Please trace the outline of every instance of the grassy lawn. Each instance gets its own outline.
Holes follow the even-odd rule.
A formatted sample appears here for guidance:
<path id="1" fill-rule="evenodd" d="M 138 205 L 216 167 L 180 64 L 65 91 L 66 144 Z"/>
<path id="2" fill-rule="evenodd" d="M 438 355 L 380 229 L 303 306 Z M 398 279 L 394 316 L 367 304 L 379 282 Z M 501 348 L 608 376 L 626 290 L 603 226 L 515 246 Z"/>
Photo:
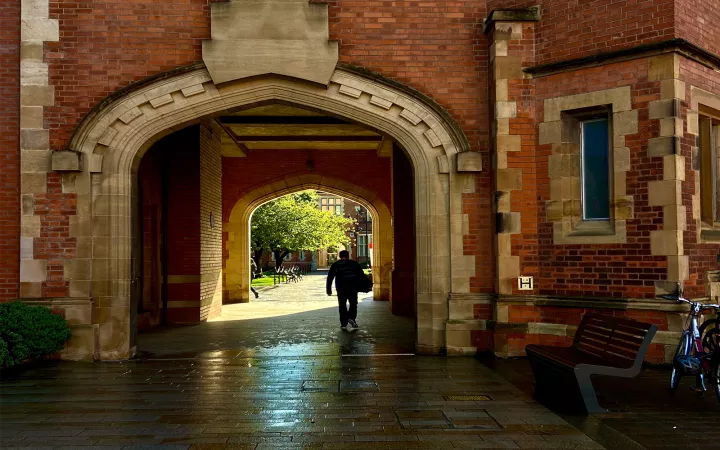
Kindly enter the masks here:
<path id="1" fill-rule="evenodd" d="M 273 278 L 271 277 L 266 277 L 264 278 L 257 278 L 253 280 L 252 281 L 252 286 L 272 286 L 273 284 Z"/>

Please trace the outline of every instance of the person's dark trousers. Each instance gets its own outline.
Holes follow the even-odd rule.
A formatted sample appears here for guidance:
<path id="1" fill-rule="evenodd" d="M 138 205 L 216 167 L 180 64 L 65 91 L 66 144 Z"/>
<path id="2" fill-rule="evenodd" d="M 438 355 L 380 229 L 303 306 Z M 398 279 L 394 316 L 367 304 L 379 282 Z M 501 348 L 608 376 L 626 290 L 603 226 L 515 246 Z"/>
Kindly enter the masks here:
<path id="1" fill-rule="evenodd" d="M 341 326 L 344 327 L 347 325 L 349 319 L 355 320 L 357 316 L 357 310 L 358 296 L 357 292 L 351 291 L 337 291 L 338 299 L 340 319 Z M 348 301 L 350 306 L 348 311 L 347 305 Z"/>

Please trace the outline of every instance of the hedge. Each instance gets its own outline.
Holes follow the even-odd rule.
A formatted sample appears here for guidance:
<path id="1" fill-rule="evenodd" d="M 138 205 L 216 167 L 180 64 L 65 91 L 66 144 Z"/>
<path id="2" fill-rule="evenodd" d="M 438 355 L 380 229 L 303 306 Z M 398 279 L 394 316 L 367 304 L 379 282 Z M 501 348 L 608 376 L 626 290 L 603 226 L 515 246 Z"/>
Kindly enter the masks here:
<path id="1" fill-rule="evenodd" d="M 28 360 L 35 359 L 47 355 L 51 355 L 63 349 L 72 334 L 64 317 L 52 313 L 47 307 L 28 305 L 17 301 L 9 303 L 0 303 L 0 367 L 4 368 L 13 366 Z"/>

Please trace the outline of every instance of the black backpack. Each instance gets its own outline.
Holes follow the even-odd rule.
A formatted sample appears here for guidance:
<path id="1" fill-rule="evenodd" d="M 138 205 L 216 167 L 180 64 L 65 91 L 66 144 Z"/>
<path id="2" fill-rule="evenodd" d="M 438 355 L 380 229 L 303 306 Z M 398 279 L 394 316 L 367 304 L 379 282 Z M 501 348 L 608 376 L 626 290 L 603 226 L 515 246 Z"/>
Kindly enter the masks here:
<path id="1" fill-rule="evenodd" d="M 367 293 L 371 292 L 373 288 L 373 282 L 371 278 L 372 275 L 367 275 L 363 274 L 363 275 L 358 277 L 357 288 L 358 292 Z"/>

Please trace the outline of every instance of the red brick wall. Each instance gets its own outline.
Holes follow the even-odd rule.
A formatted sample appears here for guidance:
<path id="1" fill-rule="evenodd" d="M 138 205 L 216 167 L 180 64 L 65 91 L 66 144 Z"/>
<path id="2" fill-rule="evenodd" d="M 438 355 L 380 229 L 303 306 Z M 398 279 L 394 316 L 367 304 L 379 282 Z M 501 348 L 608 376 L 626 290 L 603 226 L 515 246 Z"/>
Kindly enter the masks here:
<path id="1" fill-rule="evenodd" d="M 200 201 L 199 138 L 197 126 L 173 135 L 174 140 L 169 144 L 166 155 L 173 155 L 166 160 L 168 198 L 167 209 L 168 220 L 167 235 L 167 271 L 169 279 L 174 276 L 198 276 L 200 272 L 200 248 L 201 244 L 200 229 Z M 170 304 L 176 301 L 197 301 L 200 297 L 200 282 L 179 283 L 170 281 L 167 287 L 168 313 L 168 323 L 199 321 L 200 308 L 173 308 Z M 193 145 L 186 145 L 189 141 Z"/>
<path id="2" fill-rule="evenodd" d="M 329 0 L 331 38 L 340 41 L 340 61 L 361 66 L 397 80 L 419 90 L 432 98 L 445 108 L 460 125 L 467 137 L 473 151 L 484 152 L 483 167 L 490 167 L 489 148 L 489 116 L 487 87 L 488 73 L 488 41 L 482 30 L 482 20 L 487 14 L 484 1 L 470 0 L 446 2 Z M 492 238 L 492 179 L 489 170 L 479 174 L 475 194 L 465 194 L 463 203 L 464 213 L 469 214 L 471 233 L 465 240 L 464 254 L 476 256 L 477 275 L 471 279 L 471 292 L 492 292 L 494 260 L 490 243 Z"/>
<path id="3" fill-rule="evenodd" d="M 312 156 L 314 166 L 312 173 L 307 170 L 306 163 L 310 155 L 307 151 L 289 150 L 264 150 L 250 152 L 247 158 L 223 158 L 223 220 L 227 221 L 234 206 L 241 197 L 249 192 L 277 179 L 298 174 L 314 173 L 344 180 L 379 194 L 380 198 L 390 207 L 391 203 L 390 180 L 390 158 L 379 158 L 374 150 L 329 150 L 313 151 Z"/>
<path id="4" fill-rule="evenodd" d="M 42 284 L 42 297 L 64 297 L 69 295 L 69 282 L 64 279 L 63 260 L 75 259 L 76 253 L 76 238 L 70 236 L 70 216 L 76 214 L 77 206 L 77 193 L 62 193 L 62 179 L 59 173 L 47 173 L 47 194 L 35 194 L 34 205 L 34 215 L 40 216 L 40 237 L 34 239 L 34 259 L 47 260 L 47 281 Z"/>
<path id="5" fill-rule="evenodd" d="M 170 0 L 166 1 L 140 0 L 131 2 L 120 0 L 97 0 L 90 2 L 50 1 L 50 18 L 60 20 L 60 42 L 45 42 L 45 59 L 49 64 L 49 83 L 55 86 L 55 106 L 46 108 L 45 116 L 51 132 L 51 149 L 64 148 L 74 129 L 87 112 L 106 96 L 130 83 L 167 70 L 201 60 L 201 40 L 210 38 L 209 0 Z"/>
<path id="6" fill-rule="evenodd" d="M 64 148 L 75 126 L 90 109 L 110 93 L 142 78 L 201 59 L 201 40 L 209 38 L 209 5 L 207 0 L 178 0 L 167 2 L 142 1 L 126 2 L 105 0 L 86 4 L 51 2 L 50 17 L 60 19 L 60 43 L 46 43 L 46 59 L 50 64 L 50 83 L 56 86 L 56 106 L 47 108 L 46 119 L 51 132 L 51 148 Z M 336 1 L 329 1 L 331 21 L 331 38 L 339 40 L 341 61 L 374 70 L 414 87 L 438 101 L 459 121 L 474 150 L 487 151 L 488 127 L 486 82 L 487 62 L 487 41 L 478 25 L 486 13 L 484 2 L 471 0 L 448 3 L 420 4 L 414 1 Z M 490 236 L 490 209 L 467 206 L 478 233 L 484 238 Z M 490 175 L 483 172 L 484 182 L 478 183 L 480 197 L 490 197 Z M 474 282 L 479 290 L 487 290 L 486 270 Z M 470 236 L 468 251 L 472 248 L 481 236 Z"/>
<path id="7" fill-rule="evenodd" d="M 539 78 L 536 81 L 537 119 L 543 118 L 543 100 L 549 98 L 623 86 L 631 86 L 632 108 L 638 110 L 639 134 L 626 136 L 626 145 L 630 150 L 630 170 L 627 174 L 627 194 L 634 197 L 635 218 L 627 221 L 627 243 L 596 245 L 554 245 L 552 223 L 547 221 L 545 203 L 549 198 L 549 181 L 547 173 L 547 164 L 552 145 L 537 146 L 537 154 L 538 178 L 539 253 L 540 295 L 650 298 L 655 296 L 654 282 L 666 278 L 667 260 L 664 256 L 650 257 L 650 231 L 661 229 L 663 207 L 648 206 L 647 182 L 662 179 L 663 161 L 661 157 L 651 158 L 647 156 L 647 139 L 659 135 L 658 123 L 648 119 L 647 102 L 660 99 L 660 83 L 647 81 L 648 65 L 647 60 L 636 60 Z M 528 267 L 522 267 L 520 272 L 525 273 Z"/>
<path id="8" fill-rule="evenodd" d="M 20 0 L 0 1 L 0 100 L 0 162 L 0 302 L 18 298 L 19 278 L 20 217 L 19 188 L 20 183 L 19 170 L 19 54 L 20 26 Z"/>
<path id="9" fill-rule="evenodd" d="M 668 313 L 660 311 L 640 310 L 614 310 L 586 308 L 572 308 L 548 306 L 523 306 L 515 305 L 509 307 L 509 323 L 529 323 L 538 322 L 578 326 L 584 314 L 590 312 L 616 317 L 633 319 L 643 322 L 657 325 L 660 331 L 668 331 Z M 573 337 L 542 334 L 528 334 L 516 331 L 508 331 L 499 329 L 494 337 L 496 346 L 501 346 L 507 343 L 508 352 L 516 355 L 524 352 L 525 346 L 531 344 L 554 345 L 570 345 Z M 665 353 L 664 344 L 651 344 L 646 355 L 646 361 L 653 363 L 665 363 Z"/>
<path id="10" fill-rule="evenodd" d="M 720 245 L 707 243 L 703 244 L 698 243 L 698 229 L 692 213 L 692 195 L 696 194 L 695 187 L 697 172 L 692 170 L 691 157 L 691 148 L 697 145 L 695 135 L 685 134 L 681 144 L 682 152 L 686 159 L 685 170 L 685 181 L 682 186 L 683 192 L 683 200 L 686 206 L 687 216 L 687 229 L 684 234 L 684 249 L 689 258 L 690 279 L 684 285 L 686 295 L 691 298 L 706 295 L 705 282 L 705 275 L 707 271 L 720 270 L 720 264 L 717 259 L 720 252 Z M 682 105 L 684 112 L 690 107 L 691 93 L 691 86 L 695 86 L 704 90 L 720 95 L 720 79 L 717 72 L 695 62 L 683 59 L 681 63 L 681 79 L 686 82 L 686 100 Z"/>
<path id="11" fill-rule="evenodd" d="M 720 0 L 675 0 L 676 4 L 676 8 L 675 12 L 676 20 L 677 36 L 685 39 L 717 55 L 720 54 Z"/>
<path id="12" fill-rule="evenodd" d="M 611 51 L 664 40 L 674 37 L 674 20 L 675 2 L 680 0 L 627 0 L 615 1 L 579 0 L 575 1 L 559 0 L 488 0 L 488 10 L 497 9 L 529 7 L 536 5 L 541 5 L 541 19 L 537 28 L 537 64 L 543 64 L 591 55 L 595 53 Z"/>
<path id="13" fill-rule="evenodd" d="M 331 38 L 340 41 L 340 62 L 358 65 L 398 80 L 430 96 L 447 109 L 463 128 L 474 150 L 487 149 L 488 140 L 487 91 L 483 87 L 487 81 L 487 55 L 488 43 L 479 25 L 486 14 L 485 2 L 474 0 L 421 2 L 410 0 L 393 1 L 381 0 L 329 0 Z"/>

